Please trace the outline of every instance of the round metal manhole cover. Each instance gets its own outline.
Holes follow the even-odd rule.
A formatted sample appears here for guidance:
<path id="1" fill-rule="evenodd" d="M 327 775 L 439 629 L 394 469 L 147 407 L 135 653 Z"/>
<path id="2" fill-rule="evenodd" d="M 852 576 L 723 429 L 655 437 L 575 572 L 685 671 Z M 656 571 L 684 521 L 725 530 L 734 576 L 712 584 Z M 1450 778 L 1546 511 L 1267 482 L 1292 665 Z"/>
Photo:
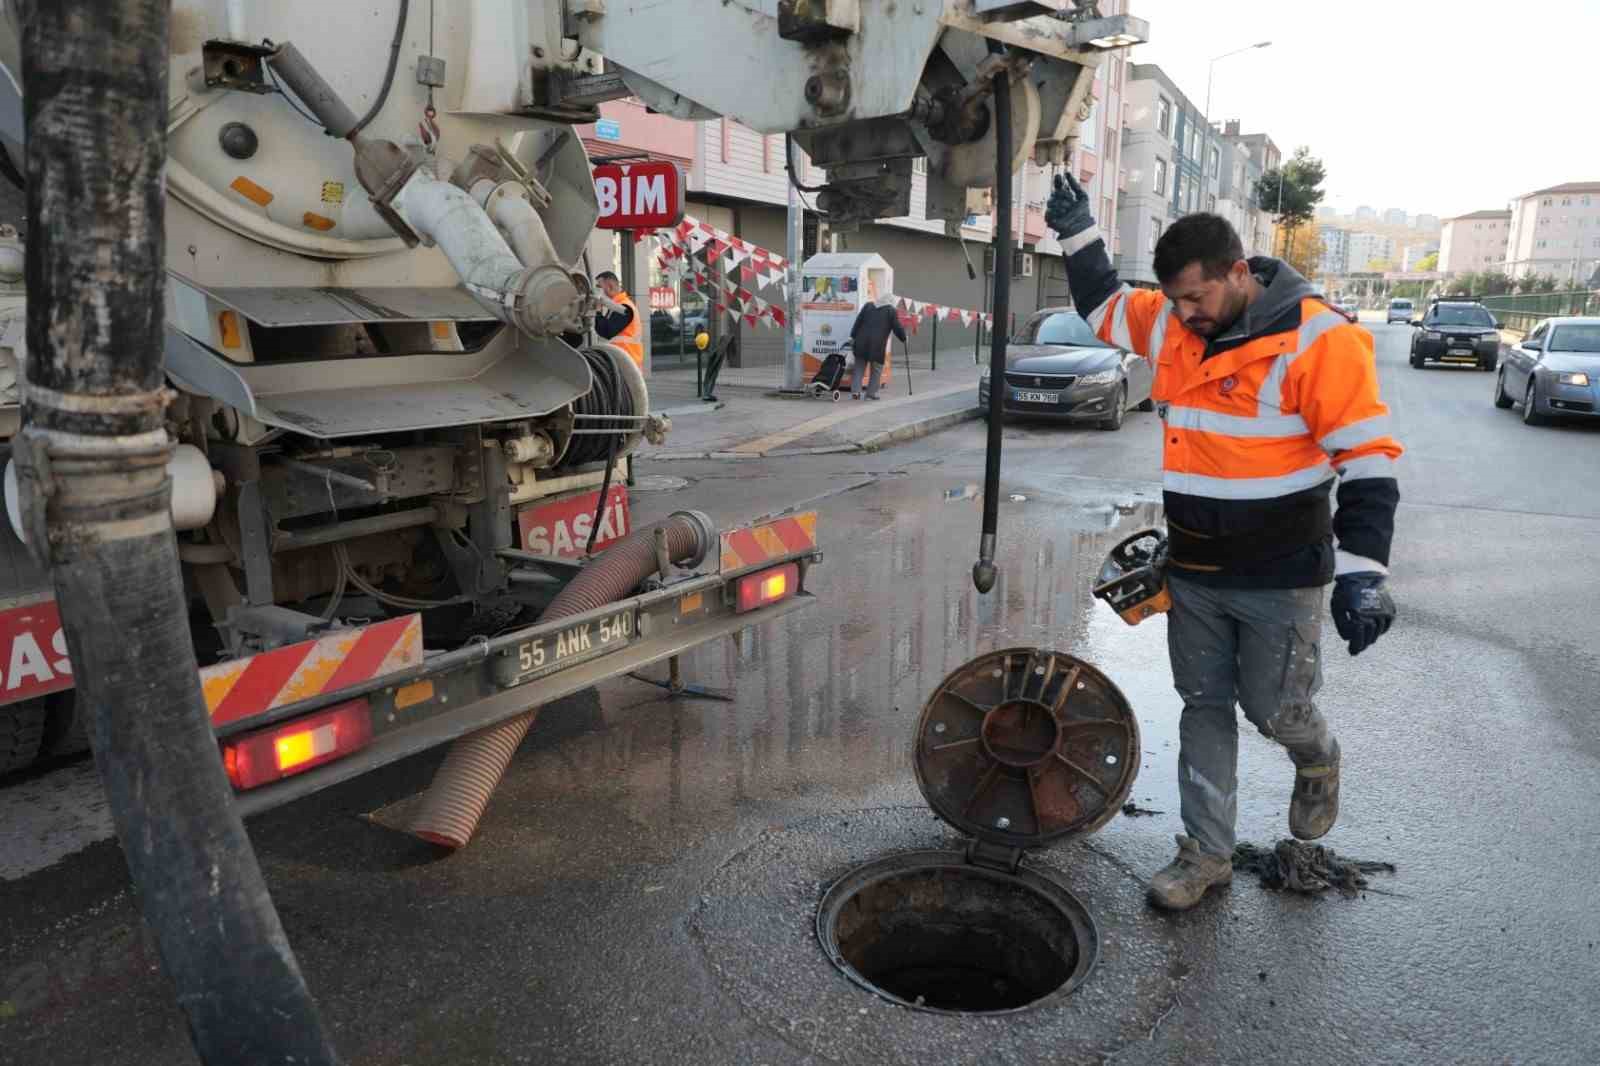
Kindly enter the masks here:
<path id="1" fill-rule="evenodd" d="M 690 483 L 685 478 L 669 475 L 652 474 L 637 476 L 630 487 L 633 492 L 658 492 L 679 490 L 686 487 Z"/>
<path id="2" fill-rule="evenodd" d="M 928 699 L 917 725 L 914 764 L 918 783 L 934 812 L 957 829 L 993 843 L 1022 849 L 1097 830 L 1119 812 L 1132 786 L 1141 760 L 1138 724 L 1129 702 L 1113 682 L 1093 666 L 1070 655 L 1038 648 L 1012 648 L 981 655 L 949 674 Z"/>
<path id="3" fill-rule="evenodd" d="M 1022 867 L 1010 873 L 970 864 L 961 853 L 916 852 L 884 858 L 850 872 L 828 891 L 818 912 L 818 938 L 831 961 L 851 980 L 890 1001 L 919 1010 L 960 1014 L 1004 1014 L 1042 1006 L 1072 992 L 1089 976 L 1098 955 L 1099 937 L 1091 916 L 1077 898 L 1059 884 Z"/>

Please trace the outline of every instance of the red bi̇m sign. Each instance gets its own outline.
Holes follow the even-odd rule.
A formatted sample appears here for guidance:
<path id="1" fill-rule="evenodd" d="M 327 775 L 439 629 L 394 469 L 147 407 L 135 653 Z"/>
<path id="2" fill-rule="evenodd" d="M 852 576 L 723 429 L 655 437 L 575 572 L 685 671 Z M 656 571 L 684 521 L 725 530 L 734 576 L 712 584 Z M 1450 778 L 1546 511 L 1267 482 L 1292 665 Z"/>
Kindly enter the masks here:
<path id="1" fill-rule="evenodd" d="M 658 229 L 676 225 L 683 217 L 685 186 L 682 173 L 677 164 L 661 161 L 642 161 L 629 163 L 604 164 L 594 167 L 593 174 L 599 209 L 597 227 L 604 229 Z"/>

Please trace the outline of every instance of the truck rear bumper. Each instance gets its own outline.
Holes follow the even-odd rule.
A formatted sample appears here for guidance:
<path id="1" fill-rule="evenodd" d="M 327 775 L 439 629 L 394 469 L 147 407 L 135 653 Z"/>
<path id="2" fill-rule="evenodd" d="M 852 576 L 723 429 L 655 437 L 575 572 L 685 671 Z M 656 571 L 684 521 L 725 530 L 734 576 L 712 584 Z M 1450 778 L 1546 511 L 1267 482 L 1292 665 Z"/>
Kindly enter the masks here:
<path id="1" fill-rule="evenodd" d="M 582 691 L 608 679 L 659 662 L 717 638 L 734 635 L 746 627 L 773 621 L 811 605 L 816 598 L 803 592 L 785 602 L 744 614 L 729 614 L 685 627 L 669 627 L 616 653 L 583 663 L 535 682 L 508 688 L 416 721 L 397 721 L 369 746 L 345 758 L 291 778 L 236 795 L 236 806 L 245 817 L 279 806 L 514 717 L 530 709 Z M 393 711 L 394 687 L 372 697 L 375 720 L 386 715 L 398 719 L 407 713 Z M 441 692 L 470 687 L 459 671 L 436 674 L 431 678 Z"/>

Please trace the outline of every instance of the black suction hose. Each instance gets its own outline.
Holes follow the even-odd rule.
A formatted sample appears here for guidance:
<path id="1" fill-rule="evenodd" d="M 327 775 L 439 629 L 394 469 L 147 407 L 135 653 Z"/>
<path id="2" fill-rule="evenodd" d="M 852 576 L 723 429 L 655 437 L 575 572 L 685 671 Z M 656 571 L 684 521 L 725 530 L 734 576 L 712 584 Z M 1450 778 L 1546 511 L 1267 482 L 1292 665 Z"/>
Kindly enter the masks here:
<path id="1" fill-rule="evenodd" d="M 391 44 L 384 78 L 378 94 L 370 108 L 344 136 L 352 138 L 358 134 L 374 119 L 384 106 L 389 96 L 394 81 L 407 20 L 409 0 L 400 0 L 395 30 Z"/>
<path id="2" fill-rule="evenodd" d="M 1012 219 L 1012 139 L 1009 76 L 1002 72 L 995 77 L 993 87 L 993 118 L 997 150 L 995 201 L 995 274 L 993 286 L 990 385 L 982 529 L 978 559 L 972 570 L 973 583 L 980 594 L 989 593 L 996 581 L 995 551 L 1002 451 L 1003 395 L 1010 293 L 1010 270 L 1013 252 Z"/>

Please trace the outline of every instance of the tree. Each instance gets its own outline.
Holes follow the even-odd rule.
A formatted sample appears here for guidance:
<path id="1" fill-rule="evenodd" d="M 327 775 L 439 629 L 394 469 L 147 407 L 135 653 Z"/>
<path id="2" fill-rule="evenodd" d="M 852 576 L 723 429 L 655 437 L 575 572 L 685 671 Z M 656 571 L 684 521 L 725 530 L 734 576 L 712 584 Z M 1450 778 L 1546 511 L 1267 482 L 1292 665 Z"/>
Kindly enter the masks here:
<path id="1" fill-rule="evenodd" d="M 1480 274 L 1468 271 L 1458 275 L 1445 283 L 1445 293 L 1449 295 L 1469 295 L 1474 293 L 1478 286 Z"/>
<path id="2" fill-rule="evenodd" d="M 1303 275 L 1309 278 L 1318 271 L 1324 252 L 1324 244 L 1314 227 L 1302 227 L 1288 234 L 1288 242 L 1281 257 Z"/>
<path id="3" fill-rule="evenodd" d="M 1308 147 L 1300 145 L 1286 165 L 1264 172 L 1254 185 L 1254 195 L 1261 208 L 1275 214 L 1282 232 L 1285 255 L 1293 246 L 1295 231 L 1307 225 L 1314 217 L 1317 206 L 1326 194 L 1320 187 L 1326 177 L 1326 170 L 1321 160 L 1311 156 Z"/>
<path id="4" fill-rule="evenodd" d="M 1480 275 L 1478 287 L 1471 293 L 1475 295 L 1502 295 L 1512 292 L 1514 281 L 1502 271 L 1487 271 Z"/>
<path id="5" fill-rule="evenodd" d="M 1438 253 L 1434 252 L 1426 256 L 1416 264 L 1416 270 L 1423 272 L 1428 272 L 1436 270 L 1438 265 Z"/>

